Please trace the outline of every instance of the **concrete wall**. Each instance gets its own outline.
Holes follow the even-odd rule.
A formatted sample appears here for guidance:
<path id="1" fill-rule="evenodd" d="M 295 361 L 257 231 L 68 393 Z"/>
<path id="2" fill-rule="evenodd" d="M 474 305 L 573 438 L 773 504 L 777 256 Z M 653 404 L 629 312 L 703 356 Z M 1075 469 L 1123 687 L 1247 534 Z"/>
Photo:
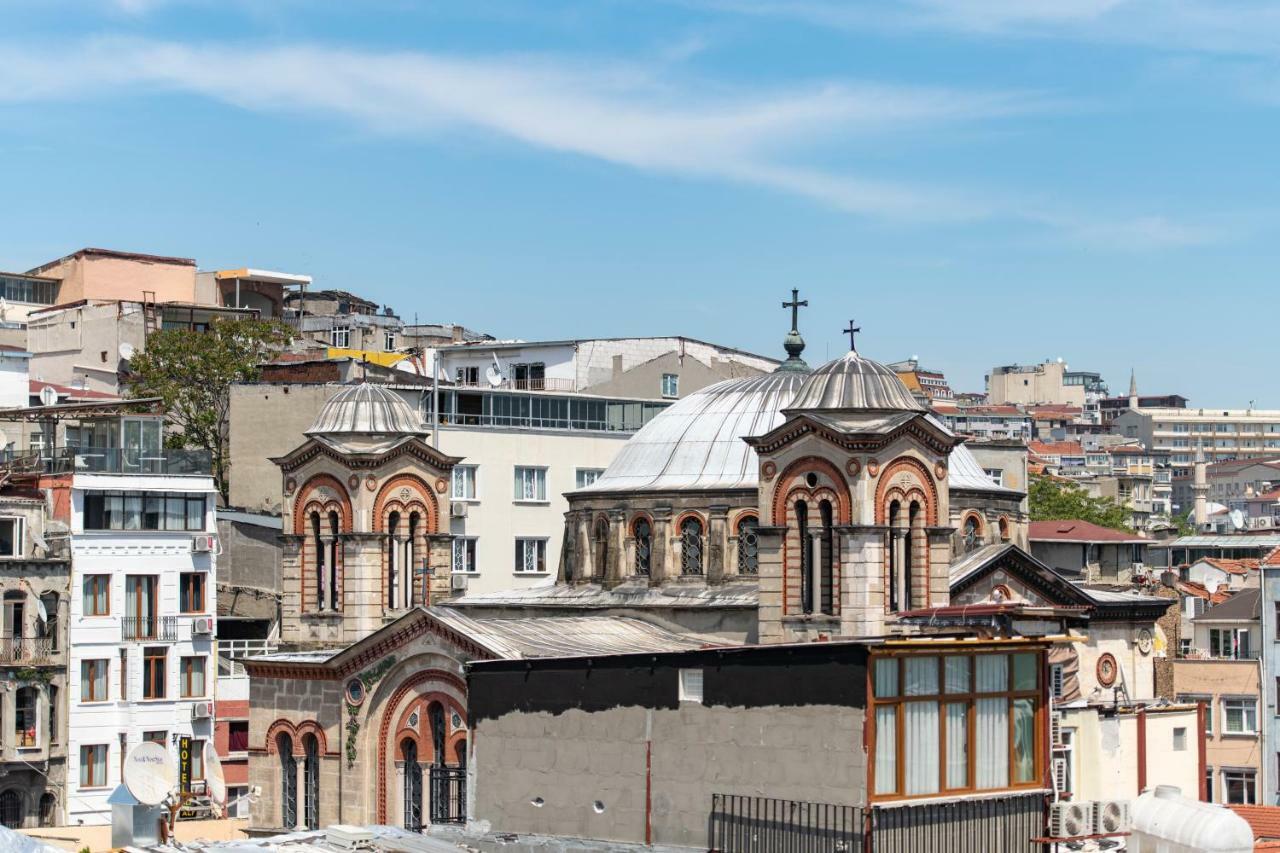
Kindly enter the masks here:
<path id="1" fill-rule="evenodd" d="M 85 389 L 113 393 L 119 392 L 117 377 L 121 359 L 120 346 L 127 343 L 140 353 L 145 347 L 144 317 L 140 303 L 113 303 L 91 304 L 42 313 L 30 319 L 28 326 L 28 346 L 32 354 L 30 369 L 31 378 L 74 386 L 78 380 L 83 380 Z"/>
<path id="2" fill-rule="evenodd" d="M 1047 362 L 1038 365 L 1022 367 L 1018 372 L 1000 372 L 1000 368 L 992 371 L 988 379 L 988 400 L 992 405 L 1011 404 L 1063 404 L 1083 407 L 1086 403 L 1084 386 L 1068 386 L 1063 384 L 1065 365 L 1058 362 Z"/>
<path id="3" fill-rule="evenodd" d="M 1091 801 L 1133 798 L 1139 794 L 1139 728 L 1137 712 L 1114 713 L 1099 707 L 1063 708 L 1063 729 L 1073 731 L 1074 801 Z M 1148 710 L 1146 714 L 1146 743 L 1144 748 L 1146 765 L 1146 786 L 1165 784 L 1179 786 L 1184 792 L 1197 792 L 1199 783 L 1199 764 L 1196 737 L 1196 713 L 1194 709 L 1177 708 L 1167 711 Z M 1176 728 L 1185 729 L 1185 749 L 1173 749 L 1173 733 Z"/>
<path id="4" fill-rule="evenodd" d="M 84 299 L 141 300 L 145 291 L 154 292 L 156 302 L 175 301 L 191 302 L 195 300 L 196 268 L 194 263 L 177 263 L 172 260 L 134 256 L 128 258 L 76 254 L 40 268 L 39 276 L 62 279 L 57 294 L 57 304 L 63 304 Z"/>
<path id="5" fill-rule="evenodd" d="M 29 371 L 29 358 L 25 355 L 20 356 L 7 352 L 0 352 L 0 408 L 24 408 L 29 405 L 30 394 Z"/>
<path id="6" fill-rule="evenodd" d="M 649 666 L 598 659 L 592 669 L 577 661 L 526 671 L 521 667 L 495 672 L 474 668 L 468 679 L 473 722 L 476 789 L 475 818 L 490 821 L 495 830 L 644 843 L 647 784 L 653 843 L 705 848 L 712 793 L 738 794 L 853 805 L 866 802 L 866 757 L 863 750 L 865 659 L 834 660 L 839 654 L 808 653 L 784 662 L 782 652 L 753 654 L 760 664 L 740 664 L 730 660 L 704 667 L 704 703 L 678 701 L 678 670 L 665 660 Z"/>
<path id="7" fill-rule="evenodd" d="M 280 565 L 281 547 L 280 538 L 281 530 L 277 527 L 266 527 L 250 523 L 218 518 L 217 528 L 219 544 L 224 556 L 221 562 L 218 582 L 225 585 L 277 592 L 281 589 L 281 572 Z"/>
<path id="8" fill-rule="evenodd" d="M 1270 714 L 1261 700 L 1260 662 L 1255 660 L 1240 661 L 1179 659 L 1173 662 L 1174 688 L 1178 701 L 1204 700 L 1209 708 L 1211 729 L 1206 736 L 1206 762 L 1214 772 L 1215 786 L 1214 801 L 1221 802 L 1221 768 L 1254 768 L 1258 773 L 1259 802 L 1264 802 L 1262 780 L 1265 756 L 1261 735 Z M 1251 735 L 1225 734 L 1224 723 L 1223 698 L 1253 697 L 1258 706 L 1258 732 Z"/>
<path id="9" fill-rule="evenodd" d="M 674 374 L 678 376 L 677 397 L 684 397 L 705 387 L 725 379 L 752 375 L 762 372 L 750 366 L 714 357 L 709 364 L 694 358 L 681 358 L 678 352 L 670 351 L 626 370 L 618 369 L 609 379 L 592 383 L 587 388 L 591 393 L 614 396 L 646 398 L 662 397 L 662 374 Z M 615 363 L 620 369 L 624 356 L 617 354 Z"/>

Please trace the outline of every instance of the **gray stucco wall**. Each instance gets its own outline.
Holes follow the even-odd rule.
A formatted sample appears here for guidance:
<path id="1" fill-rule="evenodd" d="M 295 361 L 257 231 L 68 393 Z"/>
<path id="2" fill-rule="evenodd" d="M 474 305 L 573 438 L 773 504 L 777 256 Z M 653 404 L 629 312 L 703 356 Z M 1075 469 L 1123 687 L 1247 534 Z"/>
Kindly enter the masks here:
<path id="1" fill-rule="evenodd" d="M 620 707 L 594 713 L 573 709 L 561 713 L 512 713 L 477 725 L 474 741 L 476 768 L 476 816 L 501 831 L 554 834 L 619 841 L 645 841 L 646 755 L 651 748 L 651 811 L 654 843 L 705 847 L 713 792 L 859 805 L 865 796 L 866 760 L 862 746 L 863 710 L 834 706 L 740 708 L 683 703 L 675 709 Z"/>

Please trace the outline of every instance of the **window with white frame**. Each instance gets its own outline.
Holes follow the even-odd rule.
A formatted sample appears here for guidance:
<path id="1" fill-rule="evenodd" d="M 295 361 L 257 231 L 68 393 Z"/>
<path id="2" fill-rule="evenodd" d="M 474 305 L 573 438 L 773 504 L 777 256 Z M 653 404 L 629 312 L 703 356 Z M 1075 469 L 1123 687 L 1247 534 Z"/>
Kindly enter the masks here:
<path id="1" fill-rule="evenodd" d="M 546 569 L 546 548 L 547 540 L 543 538 L 516 538 L 515 543 L 515 572 L 520 573 L 544 573 Z"/>
<path id="2" fill-rule="evenodd" d="M 1223 787 L 1225 802 L 1229 804 L 1257 804 L 1256 779 L 1256 770 L 1248 768 L 1223 768 L 1222 773 Z"/>
<path id="3" fill-rule="evenodd" d="M 453 540 L 452 569 L 453 573 L 474 573 L 478 572 L 476 559 L 477 553 L 477 537 L 458 537 Z"/>
<path id="4" fill-rule="evenodd" d="M 581 489 L 593 485 L 599 478 L 604 473 L 603 469 L 593 468 L 577 468 L 575 474 L 575 487 Z"/>
<path id="5" fill-rule="evenodd" d="M 514 501 L 544 502 L 547 500 L 546 479 L 547 468 L 518 466 L 514 470 Z"/>
<path id="6" fill-rule="evenodd" d="M 1003 469 L 997 468 L 988 468 L 983 470 L 989 478 L 998 486 L 1003 486 Z"/>
<path id="7" fill-rule="evenodd" d="M 1223 711 L 1223 734 L 1255 734 L 1257 730 L 1257 712 L 1256 699 L 1249 697 L 1231 697 L 1222 699 Z"/>
<path id="8" fill-rule="evenodd" d="M 349 348 L 351 331 L 350 327 L 344 326 L 335 326 L 331 328 L 331 338 L 330 345 L 335 348 Z"/>
<path id="9" fill-rule="evenodd" d="M 700 668 L 681 668 L 679 672 L 679 701 L 686 702 L 702 703 L 704 694 L 704 671 Z"/>
<path id="10" fill-rule="evenodd" d="M 459 501 L 477 501 L 477 489 L 476 482 L 478 465 L 456 465 L 452 470 L 452 499 Z"/>
<path id="11" fill-rule="evenodd" d="M 664 398 L 673 398 L 678 397 L 678 387 L 679 378 L 678 374 L 668 373 L 663 373 L 661 380 L 661 393 Z"/>
<path id="12" fill-rule="evenodd" d="M 1187 729 L 1184 727 L 1174 727 L 1172 735 L 1172 747 L 1173 751 L 1185 751 L 1187 748 Z"/>
<path id="13" fill-rule="evenodd" d="M 1249 628 L 1230 628 L 1218 629 L 1209 629 L 1210 657 L 1238 660 L 1251 659 Z"/>
<path id="14" fill-rule="evenodd" d="M 22 556 L 23 531 L 24 521 L 21 517 L 0 517 L 0 557 L 9 558 Z"/>
<path id="15" fill-rule="evenodd" d="M 384 334 L 384 350 L 390 352 L 394 351 L 396 348 L 396 333 L 392 330 L 387 330 Z"/>

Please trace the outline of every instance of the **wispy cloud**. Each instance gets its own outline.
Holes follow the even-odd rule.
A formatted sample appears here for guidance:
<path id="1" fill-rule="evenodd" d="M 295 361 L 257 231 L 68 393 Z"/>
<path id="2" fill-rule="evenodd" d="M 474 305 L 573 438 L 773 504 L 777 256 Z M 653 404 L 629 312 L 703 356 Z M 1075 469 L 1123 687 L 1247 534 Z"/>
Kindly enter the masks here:
<path id="1" fill-rule="evenodd" d="M 112 39 L 92 41 L 54 52 L 23 44 L 2 45 L 5 62 L 0 65 L 0 104 L 147 92 L 198 95 L 264 114 L 291 113 L 345 120 L 373 132 L 428 137 L 449 133 L 481 132 L 545 150 L 575 154 L 645 171 L 753 185 L 804 197 L 853 214 L 900 222 L 960 222 L 1006 218 L 1073 232 L 1072 223 L 1022 211 L 1022 206 L 1000 194 L 874 178 L 806 164 L 813 149 L 872 139 L 884 141 L 944 125 L 990 121 L 1045 109 L 1052 101 L 1027 93 L 970 91 L 848 82 L 793 86 L 768 90 L 739 88 L 680 78 L 644 65 L 529 56 L 461 57 L 421 53 L 377 53 L 314 46 L 260 47 Z M 1100 220 L 1091 219 L 1090 229 L 1106 228 Z"/>

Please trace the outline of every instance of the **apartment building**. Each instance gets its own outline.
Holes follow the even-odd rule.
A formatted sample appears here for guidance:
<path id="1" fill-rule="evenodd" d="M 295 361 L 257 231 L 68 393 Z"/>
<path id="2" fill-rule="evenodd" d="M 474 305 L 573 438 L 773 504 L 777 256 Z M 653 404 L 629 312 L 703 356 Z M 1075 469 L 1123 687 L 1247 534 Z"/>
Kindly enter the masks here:
<path id="1" fill-rule="evenodd" d="M 47 524 L 44 496 L 29 480 L 20 485 L 9 482 L 0 491 L 0 593 L 3 597 L 3 633 L 0 639 L 0 677 L 8 687 L 0 693 L 0 824 L 12 829 L 59 825 L 64 822 L 67 788 L 67 623 L 70 576 L 66 536 Z"/>
<path id="2" fill-rule="evenodd" d="M 403 320 L 390 308 L 343 290 L 320 290 L 291 292 L 285 299 L 285 322 L 295 328 L 302 339 L 320 344 L 339 355 L 348 353 L 395 354 L 405 345 Z"/>
<path id="3" fill-rule="evenodd" d="M 1032 435 L 1031 419 L 1021 408 L 1010 405 L 962 405 L 935 403 L 932 410 L 950 430 L 958 434 L 984 440 L 1029 440 Z"/>
<path id="4" fill-rule="evenodd" d="M 175 752 L 178 737 L 193 738 L 193 779 L 203 780 L 202 745 L 213 736 L 216 541 L 214 523 L 215 490 L 207 459 L 189 452 L 163 450 L 163 416 L 119 413 L 90 416 L 98 442 L 55 453 L 39 483 L 47 493 L 54 521 L 67 535 L 71 560 L 67 663 L 74 687 L 68 691 L 66 744 L 69 764 L 65 816 L 68 823 L 107 824 L 111 819 L 110 795 L 121 782 L 122 757 L 143 740 L 166 744 Z"/>
<path id="5" fill-rule="evenodd" d="M 992 404 L 1034 405 L 1041 404 L 1064 404 L 1095 412 L 1102 398 L 1106 396 L 1107 388 L 1100 374 L 1087 371 L 1071 371 L 1066 363 L 1059 359 L 1032 365 L 1008 365 L 995 367 L 986 378 L 988 402 Z"/>
<path id="6" fill-rule="evenodd" d="M 1208 463 L 1264 459 L 1280 454 L 1280 410 L 1242 409 L 1190 409 L 1168 408 L 1146 409 L 1139 408 L 1117 415 L 1112 424 L 1113 433 L 1141 442 L 1148 450 L 1168 452 L 1174 469 L 1188 470 L 1193 465 L 1197 447 L 1202 447 Z"/>
<path id="7" fill-rule="evenodd" d="M 910 359 L 886 365 L 890 370 L 894 371 L 914 396 L 926 405 L 941 403 L 948 403 L 954 400 L 954 394 L 942 371 L 921 367 L 917 357 L 913 355 Z"/>
<path id="8" fill-rule="evenodd" d="M 1280 487 L 1280 454 L 1250 459 L 1228 460 L 1207 465 L 1205 471 L 1207 490 L 1206 494 L 1207 500 L 1235 509 L 1245 511 L 1247 517 L 1253 516 L 1248 504 Z M 1183 514 L 1190 509 L 1194 502 L 1194 479 L 1192 470 L 1183 468 L 1176 471 L 1172 479 L 1173 502 Z"/>
<path id="9" fill-rule="evenodd" d="M 1269 748 L 1261 763 L 1263 769 L 1259 798 L 1260 803 L 1275 806 L 1280 805 L 1280 542 L 1278 547 L 1263 557 L 1260 562 L 1261 583 L 1260 587 L 1261 595 L 1258 607 L 1259 625 L 1258 647 L 1261 652 L 1260 722 L 1263 728 L 1263 743 Z"/>

